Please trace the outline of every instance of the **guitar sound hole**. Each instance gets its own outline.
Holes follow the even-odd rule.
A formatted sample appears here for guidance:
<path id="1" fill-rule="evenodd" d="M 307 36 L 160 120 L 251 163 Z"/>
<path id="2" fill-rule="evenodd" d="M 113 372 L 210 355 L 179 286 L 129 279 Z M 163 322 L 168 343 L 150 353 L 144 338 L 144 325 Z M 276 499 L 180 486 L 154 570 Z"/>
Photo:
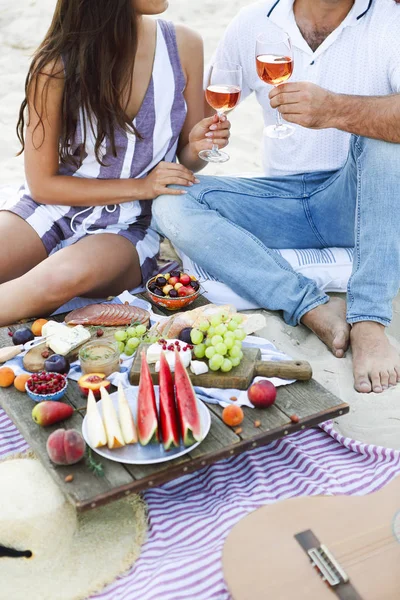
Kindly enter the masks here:
<path id="1" fill-rule="evenodd" d="M 2 557 L 17 558 L 31 558 L 33 553 L 29 550 L 21 551 L 10 548 L 0 545 L 0 558 Z"/>

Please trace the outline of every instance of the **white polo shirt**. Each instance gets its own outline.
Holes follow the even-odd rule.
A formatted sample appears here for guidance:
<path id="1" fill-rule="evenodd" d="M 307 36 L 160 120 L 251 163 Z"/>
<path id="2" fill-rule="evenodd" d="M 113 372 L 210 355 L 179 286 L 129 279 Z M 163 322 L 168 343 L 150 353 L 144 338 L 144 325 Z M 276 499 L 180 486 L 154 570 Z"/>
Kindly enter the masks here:
<path id="1" fill-rule="evenodd" d="M 293 10 L 294 0 L 263 0 L 242 9 L 228 27 L 212 60 L 226 61 L 241 64 L 243 69 L 243 87 L 242 100 L 254 91 L 263 110 L 265 125 L 273 124 L 276 117 L 268 98 L 271 87 L 261 81 L 257 75 L 255 64 L 255 46 L 257 36 L 261 33 L 268 33 L 268 29 L 277 25 L 291 36 L 294 54 L 294 71 L 290 81 L 309 81 L 334 92 L 355 95 L 386 95 L 400 92 L 400 6 L 393 0 L 355 0 L 353 7 L 341 25 L 313 52 L 304 39 L 296 23 Z M 332 170 L 342 167 L 348 155 L 350 134 L 335 129 L 311 130 L 296 125 L 296 131 L 292 136 L 281 140 L 264 137 L 263 160 L 264 171 L 267 176 L 280 176 L 290 174 Z M 262 126 L 260 122 L 260 135 L 262 135 Z"/>

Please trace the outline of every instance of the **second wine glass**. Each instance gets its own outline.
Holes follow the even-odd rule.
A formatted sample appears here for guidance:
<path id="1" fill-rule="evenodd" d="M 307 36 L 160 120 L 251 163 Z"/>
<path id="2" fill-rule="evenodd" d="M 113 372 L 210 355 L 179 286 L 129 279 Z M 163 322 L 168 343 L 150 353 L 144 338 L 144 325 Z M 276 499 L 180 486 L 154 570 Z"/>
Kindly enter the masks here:
<path id="1" fill-rule="evenodd" d="M 275 87 L 287 81 L 291 76 L 293 72 L 293 55 L 291 43 L 289 36 L 283 30 L 268 34 L 262 34 L 257 38 L 256 45 L 256 67 L 259 78 L 266 83 L 275 86 Z M 281 113 L 276 108 L 276 125 L 272 125 L 265 128 L 265 133 L 268 137 L 280 139 L 287 137 L 293 134 L 295 130 L 293 126 L 283 123 Z"/>
<path id="2" fill-rule="evenodd" d="M 223 62 L 217 62 L 211 67 L 208 83 L 205 94 L 208 104 L 217 112 L 219 119 L 227 112 L 233 109 L 239 103 L 242 86 L 242 68 L 240 65 Z M 204 150 L 199 153 L 199 157 L 207 162 L 222 163 L 228 161 L 230 157 L 227 153 L 219 150 L 218 145 L 214 143 L 212 149 L 208 150 Z"/>

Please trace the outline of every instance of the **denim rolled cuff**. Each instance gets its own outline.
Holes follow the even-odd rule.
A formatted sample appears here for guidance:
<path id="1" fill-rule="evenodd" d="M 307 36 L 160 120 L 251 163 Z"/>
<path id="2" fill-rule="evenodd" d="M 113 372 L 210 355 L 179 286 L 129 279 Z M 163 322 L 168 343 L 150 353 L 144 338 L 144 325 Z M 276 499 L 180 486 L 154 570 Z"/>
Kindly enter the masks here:
<path id="1" fill-rule="evenodd" d="M 328 303 L 330 299 L 328 295 L 324 294 L 315 299 L 309 304 L 305 307 L 302 306 L 298 308 L 298 310 L 294 313 L 293 318 L 289 321 L 285 321 L 290 325 L 294 326 L 300 324 L 302 319 L 304 315 L 310 311 L 318 306 Z"/>
<path id="2" fill-rule="evenodd" d="M 347 314 L 346 319 L 349 324 L 354 324 L 356 323 L 370 321 L 379 323 L 384 326 L 387 327 L 391 324 L 391 320 L 385 318 L 368 315 L 360 316 L 361 315 L 354 316 L 348 315 Z"/>

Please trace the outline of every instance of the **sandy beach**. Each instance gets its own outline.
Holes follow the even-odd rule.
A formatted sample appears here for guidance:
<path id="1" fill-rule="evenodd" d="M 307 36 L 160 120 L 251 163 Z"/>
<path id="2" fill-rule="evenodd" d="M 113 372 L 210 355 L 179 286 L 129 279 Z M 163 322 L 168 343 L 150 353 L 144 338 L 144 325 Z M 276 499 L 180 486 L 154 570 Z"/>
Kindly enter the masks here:
<path id="1" fill-rule="evenodd" d="M 400 390 L 398 386 L 379 395 L 373 394 L 365 395 L 356 393 L 353 388 L 350 354 L 344 359 L 336 359 L 315 336 L 303 327 L 288 328 L 278 316 L 267 313 L 267 328 L 261 333 L 293 357 L 309 360 L 313 366 L 315 378 L 332 392 L 351 404 L 351 414 L 339 420 L 336 426 L 342 433 L 365 442 L 400 448 Z M 0 0 L 0 186 L 21 184 L 23 177 L 23 159 L 14 157 L 19 148 L 15 132 L 18 109 L 23 98 L 23 86 L 31 54 L 42 38 L 50 21 L 56 0 Z M 254 98 L 249 98 L 231 116 L 233 126 L 230 148 L 231 161 L 221 166 L 209 166 L 208 174 L 227 174 L 249 172 L 261 172 L 261 161 L 260 146 L 262 131 L 261 112 Z M 206 60 L 210 58 L 226 26 L 241 7 L 251 4 L 253 0 L 226 0 L 218 3 L 213 0 L 192 1 L 186 0 L 171 0 L 171 5 L 165 17 L 176 22 L 186 23 L 204 36 Z M 389 333 L 400 340 L 400 309 L 398 301 L 395 305 L 395 318 Z"/>

